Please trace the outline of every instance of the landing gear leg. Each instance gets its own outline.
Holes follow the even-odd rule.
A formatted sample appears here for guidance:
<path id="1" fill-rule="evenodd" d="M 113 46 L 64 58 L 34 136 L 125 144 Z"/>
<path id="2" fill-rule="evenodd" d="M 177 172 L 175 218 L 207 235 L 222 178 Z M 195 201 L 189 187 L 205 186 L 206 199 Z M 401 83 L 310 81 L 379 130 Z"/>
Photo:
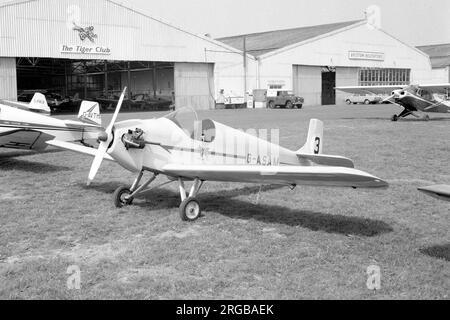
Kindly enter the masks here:
<path id="1" fill-rule="evenodd" d="M 393 115 L 391 119 L 394 122 L 398 121 L 401 118 L 403 118 L 411 114 L 412 114 L 412 112 L 406 109 L 405 109 L 398 115 Z"/>
<path id="2" fill-rule="evenodd" d="M 186 190 L 184 185 L 184 181 L 180 178 L 179 183 L 180 194 L 182 202 L 180 206 L 179 211 L 180 216 L 183 221 L 193 222 L 199 218 L 201 214 L 201 207 L 199 202 L 196 198 L 204 182 L 196 178 L 189 193 L 187 197 Z"/>
<path id="3" fill-rule="evenodd" d="M 141 181 L 144 174 L 143 169 L 139 174 L 130 188 L 126 186 L 122 186 L 118 188 L 115 192 L 113 197 L 114 199 L 114 203 L 117 208 L 121 208 L 127 205 L 131 205 L 136 195 L 146 188 L 157 178 L 158 174 L 154 174 L 147 182 L 140 186 L 139 185 L 140 181 Z"/>

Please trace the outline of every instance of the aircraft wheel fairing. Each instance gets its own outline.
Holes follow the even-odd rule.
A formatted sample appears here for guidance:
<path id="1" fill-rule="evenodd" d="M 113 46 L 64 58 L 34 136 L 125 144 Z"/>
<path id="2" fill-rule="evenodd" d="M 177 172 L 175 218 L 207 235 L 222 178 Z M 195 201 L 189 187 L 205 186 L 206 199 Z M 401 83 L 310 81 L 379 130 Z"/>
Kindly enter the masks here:
<path id="1" fill-rule="evenodd" d="M 193 222 L 199 218 L 201 213 L 201 209 L 199 201 L 195 198 L 191 197 L 186 199 L 181 203 L 179 210 L 180 216 L 183 221 Z"/>
<path id="2" fill-rule="evenodd" d="M 391 119 L 393 122 L 397 122 L 398 120 L 398 116 L 397 115 L 393 115 Z"/>
<path id="3" fill-rule="evenodd" d="M 118 188 L 115 192 L 113 197 L 114 199 L 114 203 L 117 208 L 121 208 L 128 205 L 131 205 L 134 199 L 131 197 L 129 197 L 131 194 L 130 188 L 123 186 Z"/>

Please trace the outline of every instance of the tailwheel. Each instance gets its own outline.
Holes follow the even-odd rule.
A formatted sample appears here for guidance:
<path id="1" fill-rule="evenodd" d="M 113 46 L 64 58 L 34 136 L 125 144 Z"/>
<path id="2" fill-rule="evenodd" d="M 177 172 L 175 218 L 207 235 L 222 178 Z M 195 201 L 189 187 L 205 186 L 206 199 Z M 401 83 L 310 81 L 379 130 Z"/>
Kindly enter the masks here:
<path id="1" fill-rule="evenodd" d="M 393 115 L 391 119 L 391 121 L 396 122 L 398 121 L 398 115 Z"/>
<path id="2" fill-rule="evenodd" d="M 184 200 L 181 204 L 179 210 L 180 216 L 183 221 L 193 222 L 199 218 L 201 214 L 201 209 L 199 201 L 195 198 L 193 197 L 189 197 Z"/>
<path id="3" fill-rule="evenodd" d="M 125 186 L 120 186 L 114 193 L 114 203 L 117 208 L 121 208 L 125 206 L 131 205 L 134 199 L 131 195 L 132 194 L 130 189 L 129 188 Z"/>

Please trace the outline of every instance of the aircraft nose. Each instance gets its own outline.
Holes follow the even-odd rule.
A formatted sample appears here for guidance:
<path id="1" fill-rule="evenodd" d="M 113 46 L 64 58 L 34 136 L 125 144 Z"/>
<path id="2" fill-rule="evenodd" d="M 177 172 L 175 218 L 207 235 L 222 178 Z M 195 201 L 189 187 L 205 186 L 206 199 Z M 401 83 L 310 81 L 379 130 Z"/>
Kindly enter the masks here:
<path id="1" fill-rule="evenodd" d="M 392 92 L 392 95 L 394 99 L 399 99 L 401 94 L 400 95 L 400 90 L 396 90 Z"/>

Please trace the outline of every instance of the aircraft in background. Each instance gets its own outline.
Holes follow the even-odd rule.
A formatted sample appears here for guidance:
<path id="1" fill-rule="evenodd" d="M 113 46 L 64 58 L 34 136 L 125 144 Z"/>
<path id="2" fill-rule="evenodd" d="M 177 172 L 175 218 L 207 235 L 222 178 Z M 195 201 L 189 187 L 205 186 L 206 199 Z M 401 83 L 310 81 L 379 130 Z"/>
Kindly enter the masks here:
<path id="1" fill-rule="evenodd" d="M 424 120 L 428 120 L 431 118 L 425 113 L 450 113 L 450 101 L 448 100 L 450 96 L 450 83 L 447 84 L 416 85 L 400 86 L 366 86 L 344 87 L 336 87 L 335 89 L 348 93 L 357 94 L 371 94 L 390 95 L 382 102 L 389 102 L 399 106 L 404 109 L 400 114 L 392 116 L 391 121 L 397 121 L 401 118 L 411 115 Z"/>
<path id="2" fill-rule="evenodd" d="M 450 201 L 450 185 L 437 185 L 433 186 L 418 188 L 418 190 L 428 195 L 441 200 Z"/>
<path id="3" fill-rule="evenodd" d="M 4 100 L 0 101 L 0 147 L 41 151 L 47 147 L 46 141 L 51 140 L 56 138 L 63 141 L 76 141 L 87 145 L 84 140 L 91 139 L 97 139 L 98 132 L 102 131 L 99 105 L 95 102 L 83 101 L 80 107 L 78 118 L 82 122 L 56 119 L 50 116 L 50 109 L 44 95 L 40 93 L 36 93 L 30 103 L 15 102 Z"/>
<path id="4" fill-rule="evenodd" d="M 168 181 L 157 187 L 178 181 L 181 199 L 180 214 L 183 221 L 193 221 L 199 218 L 201 209 L 197 196 L 205 181 L 240 182 L 248 183 L 286 185 L 293 188 L 300 185 L 364 188 L 377 188 L 389 186 L 386 182 L 368 173 L 354 169 L 354 164 L 350 159 L 322 154 L 323 136 L 323 123 L 316 119 L 311 120 L 307 141 L 304 147 L 296 152 L 289 150 L 267 141 L 208 119 L 199 122 L 194 109 L 182 108 L 162 118 L 143 120 L 132 120 L 116 122 L 125 94 L 125 90 L 121 96 L 110 124 L 98 137 L 100 144 L 98 150 L 62 141 L 55 140 L 46 142 L 53 146 L 95 156 L 88 178 L 88 185 L 93 181 L 104 159 L 116 162 L 126 169 L 138 175 L 131 187 L 125 186 L 119 187 L 114 194 L 114 202 L 117 207 L 131 205 L 135 197 L 150 190 L 149 185 L 160 175 L 166 176 Z M 147 182 L 140 184 L 146 170 L 153 175 Z M 185 181 L 193 181 L 190 193 L 186 192 Z"/>
<path id="5" fill-rule="evenodd" d="M 1 100 L 0 99 L 0 104 L 5 105 L 19 109 L 38 113 L 42 113 L 48 115 L 50 115 L 51 111 L 50 107 L 49 107 L 45 96 L 41 93 L 35 93 L 29 103 L 17 101 Z"/>

